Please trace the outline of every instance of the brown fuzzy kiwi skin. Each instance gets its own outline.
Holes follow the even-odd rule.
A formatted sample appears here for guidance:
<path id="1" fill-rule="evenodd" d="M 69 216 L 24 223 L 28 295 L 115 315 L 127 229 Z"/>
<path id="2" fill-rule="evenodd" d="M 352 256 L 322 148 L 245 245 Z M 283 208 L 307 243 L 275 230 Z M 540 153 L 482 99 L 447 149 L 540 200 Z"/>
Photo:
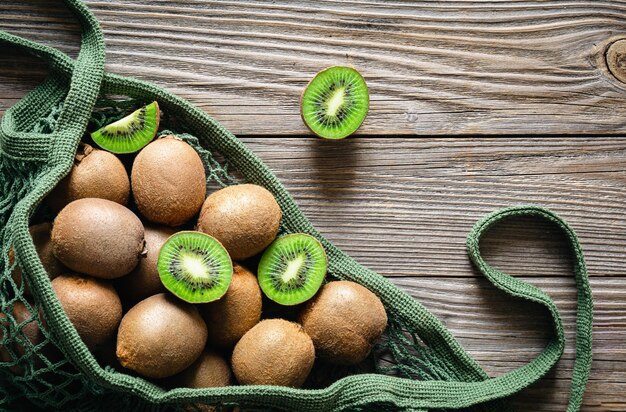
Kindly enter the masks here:
<path id="1" fill-rule="evenodd" d="M 88 348 L 92 351 L 96 350 L 114 336 L 122 317 L 122 308 L 120 299 L 114 288 L 107 282 L 87 276 L 69 274 L 60 276 L 52 281 L 52 286 L 67 316 Z"/>
<path id="2" fill-rule="evenodd" d="M 377 296 L 362 285 L 348 281 L 335 281 L 326 283 L 318 293 L 305 307 L 300 317 L 300 321 L 304 329 L 313 341 L 319 358 L 340 365 L 353 365 L 361 362 L 368 356 L 375 341 L 380 338 L 387 325 L 387 316 L 383 304 Z"/>
<path id="3" fill-rule="evenodd" d="M 4 339 L 5 330 L 8 330 L 9 326 L 9 321 L 7 315 L 3 313 L 0 313 L 0 342 Z M 0 362 L 11 362 L 11 356 L 6 346 L 0 344 Z"/>
<path id="4" fill-rule="evenodd" d="M 54 222 L 51 235 L 54 255 L 71 270 L 104 279 L 111 279 L 120 277 L 129 273 L 138 263 L 144 248 L 144 230 L 143 225 L 137 216 L 125 207 L 109 200 L 92 198 L 77 200 L 69 204 L 59 213 Z"/>
<path id="5" fill-rule="evenodd" d="M 17 364 L 7 367 L 13 374 L 21 376 L 25 375 L 25 370 L 22 365 L 31 362 L 35 370 L 46 367 L 42 357 L 45 357 L 49 362 L 53 364 L 62 360 L 64 356 L 56 346 L 49 342 L 42 346 L 41 345 L 46 338 L 42 330 L 46 330 L 47 326 L 40 309 L 36 315 L 21 301 L 15 301 L 13 305 L 11 316 L 13 319 L 12 324 L 20 329 L 10 347 L 12 352 L 18 359 L 25 356 L 31 351 L 33 346 L 40 345 L 36 355 L 31 355 L 30 359 L 19 360 Z M 0 362 L 12 362 L 13 360 L 8 347 L 0 345 Z M 4 313 L 0 313 L 0 324 L 3 329 L 0 329 L 0 342 L 3 338 L 4 331 L 9 329 L 9 319 Z M 51 383 L 55 383 L 55 379 L 58 379 L 58 374 L 44 371 L 37 374 L 40 378 L 46 380 Z M 36 309 L 33 303 L 29 302 L 31 308 Z"/>
<path id="6" fill-rule="evenodd" d="M 207 328 L 196 307 L 180 300 L 169 294 L 162 293 L 152 296 L 140 302 L 129 311 L 123 318 L 118 331 L 116 355 L 121 365 L 136 372 L 144 377 L 158 379 L 169 377 L 182 372 L 198 359 L 204 350 L 207 338 Z"/>
<path id="7" fill-rule="evenodd" d="M 116 371 L 124 373 L 128 373 L 129 371 L 123 368 L 119 362 L 116 355 L 117 336 L 115 334 L 111 339 L 107 340 L 104 344 L 99 347 L 95 354 L 94 354 L 98 362 L 103 368 L 107 366 L 111 367 Z"/>
<path id="8" fill-rule="evenodd" d="M 24 303 L 17 301 L 13 304 L 13 317 L 18 325 L 24 322 L 26 322 L 21 328 L 21 335 L 19 335 L 20 339 L 15 343 L 16 352 L 18 356 L 23 356 L 26 352 L 28 343 L 23 341 L 23 339 L 27 339 L 33 346 L 37 345 L 42 342 L 45 338 L 37 322 L 37 314 L 33 314 Z"/>
<path id="9" fill-rule="evenodd" d="M 62 179 L 46 199 L 48 204 L 55 213 L 74 200 L 85 198 L 100 198 L 110 200 L 123 205 L 127 204 L 130 194 L 130 182 L 129 177 L 122 162 L 112 153 L 94 148 L 84 143 L 79 149 L 76 155 L 74 165 L 68 175 Z"/>
<path id="10" fill-rule="evenodd" d="M 166 240 L 176 232 L 176 230 L 166 226 L 150 224 L 146 224 L 144 228 L 145 234 L 145 253 L 140 260 L 138 264 L 132 272 L 116 281 L 115 285 L 125 306 L 129 305 L 133 305 L 146 298 L 153 295 L 166 292 L 166 289 L 161 282 L 157 268 L 157 263 L 160 250 Z"/>
<path id="11" fill-rule="evenodd" d="M 170 378 L 169 382 L 172 387 L 202 388 L 223 387 L 228 386 L 232 384 L 232 372 L 228 362 L 219 353 L 214 350 L 207 348 L 193 364 L 182 372 Z"/>
<path id="12" fill-rule="evenodd" d="M 262 294 L 255 275 L 242 266 L 234 263 L 232 281 L 226 294 L 220 300 L 199 306 L 200 311 L 208 327 L 208 341 L 210 345 L 226 349 L 231 349 L 243 335 L 260 321 L 262 305 Z"/>
<path id="13" fill-rule="evenodd" d="M 152 222 L 175 227 L 183 224 L 192 219 L 199 211 L 205 198 L 206 192 L 206 177 L 203 163 L 196 151 L 188 144 L 172 136 L 167 136 L 154 141 L 145 147 L 136 157 L 132 166 L 131 179 L 131 186 L 135 202 L 142 215 Z"/>
<path id="14" fill-rule="evenodd" d="M 268 319 L 259 323 L 244 335 L 234 348 L 231 361 L 233 371 L 238 382 L 243 385 L 273 385 L 295 387 L 300 387 L 305 381 L 313 366 L 315 358 L 315 349 L 312 341 L 299 324 L 280 319 Z"/>
<path id="15" fill-rule="evenodd" d="M 19 358 L 24 356 L 30 346 L 34 346 L 40 344 L 45 338 L 38 325 L 36 319 L 26 305 L 20 301 L 13 302 L 12 317 L 16 325 L 25 324 L 21 326 L 20 332 L 16 334 L 16 338 L 11 347 L 16 357 Z M 12 359 L 7 347 L 0 347 L 0 360 L 4 362 L 10 362 Z M 13 374 L 23 376 L 25 371 L 19 364 L 8 368 Z M 0 314 L 0 323 L 8 330 L 9 324 L 8 317 L 4 314 Z M 36 367 L 41 365 L 41 359 L 38 357 L 34 359 Z M 2 338 L 3 331 L 0 331 L 0 338 Z"/>
<path id="16" fill-rule="evenodd" d="M 54 256 L 51 238 L 51 224 L 47 222 L 30 226 L 29 231 L 41 262 L 49 277 L 52 280 L 61 274 L 67 271 L 64 265 Z M 17 265 L 12 274 L 13 279 L 18 287 L 21 287 L 22 281 L 22 271 Z M 14 255 L 13 248 L 9 252 L 9 264 L 13 265 Z M 24 286 L 24 293 L 28 296 L 32 295 L 27 282 Z"/>
<path id="17" fill-rule="evenodd" d="M 266 189 L 260 186 L 251 184 L 242 184 L 224 188 L 215 192 L 208 196 L 202 207 L 198 223 L 198 230 L 213 236 L 221 242 L 234 260 L 242 260 L 260 253 L 275 239 L 278 232 L 282 213 L 280 207 L 271 193 Z"/>

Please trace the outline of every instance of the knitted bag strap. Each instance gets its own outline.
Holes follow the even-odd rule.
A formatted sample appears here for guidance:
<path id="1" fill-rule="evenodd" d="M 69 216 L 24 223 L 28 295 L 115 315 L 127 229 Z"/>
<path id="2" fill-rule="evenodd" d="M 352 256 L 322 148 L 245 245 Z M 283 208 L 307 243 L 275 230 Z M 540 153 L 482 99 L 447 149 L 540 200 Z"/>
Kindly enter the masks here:
<path id="1" fill-rule="evenodd" d="M 245 174 L 256 175 L 257 182 L 271 188 L 283 208 L 286 220 L 301 230 L 313 233 L 323 241 L 329 252 L 334 270 L 344 278 L 358 281 L 376 292 L 395 315 L 414 325 L 419 319 L 429 321 L 427 332 L 439 352 L 449 354 L 468 369 L 468 373 L 480 379 L 472 382 L 418 381 L 371 374 L 349 376 L 322 390 L 308 391 L 282 387 L 237 387 L 202 389 L 191 391 L 181 389 L 168 392 L 159 391 L 146 382 L 120 374 L 103 371 L 91 358 L 75 332 L 65 321 L 60 307 L 49 287 L 35 288 L 49 313 L 52 326 L 64 331 L 60 339 L 67 351 L 89 377 L 108 388 L 136 393 L 147 401 L 158 403 L 180 403 L 195 399 L 210 402 L 259 402 L 262 398 L 264 406 L 297 408 L 303 411 L 348 410 L 375 402 L 385 402 L 416 410 L 463 408 L 511 395 L 535 382 L 551 369 L 561 356 L 565 343 L 563 328 L 557 308 L 547 294 L 535 287 L 505 274 L 488 265 L 480 255 L 479 240 L 489 228 L 501 220 L 518 216 L 535 216 L 552 222 L 566 234 L 575 260 L 575 271 L 578 294 L 576 333 L 576 356 L 568 412 L 579 410 L 590 368 L 591 347 L 592 300 L 583 255 L 574 231 L 557 215 L 545 209 L 531 206 L 504 209 L 486 217 L 475 226 L 468 238 L 468 252 L 473 263 L 496 286 L 510 295 L 538 303 L 547 308 L 552 317 L 555 335 L 540 355 L 526 365 L 499 377 L 488 379 L 476 370 L 477 366 L 459 346 L 449 332 L 419 303 L 397 289 L 391 282 L 364 268 L 322 238 L 301 213 L 285 189 L 255 156 L 211 118 L 189 103 L 153 85 L 130 78 L 106 74 L 103 85 L 104 89 L 140 94 L 144 97 L 167 101 L 171 109 L 181 113 L 187 113 L 186 120 L 199 125 L 226 149 L 225 154 L 236 159 L 236 166 Z M 72 76 L 72 85 L 77 77 L 85 79 L 84 68 L 59 51 L 0 32 L 0 39 L 21 45 L 50 59 L 65 77 Z M 16 250 L 28 252 L 26 271 L 36 269 L 27 262 L 36 261 L 36 254 L 27 238 L 27 213 L 21 212 L 18 231 L 23 235 L 16 242 Z M 79 112 L 81 117 L 73 120 L 79 126 L 65 130 L 83 130 L 93 105 L 90 97 L 88 106 Z M 69 167 L 78 139 L 71 144 L 52 146 L 69 160 L 63 167 Z M 78 0 L 65 0 L 77 10 L 90 15 Z M 88 88 L 96 82 L 87 83 L 81 87 Z M 21 155 L 19 151 L 8 151 L 13 155 Z M 41 197 L 41 193 L 32 194 L 28 197 Z M 44 286 L 36 278 L 35 286 Z M 94 60 L 103 57 L 95 52 Z M 96 20 L 87 20 L 96 27 Z M 80 139 L 79 132 L 73 138 Z"/>
<path id="2" fill-rule="evenodd" d="M 70 85 L 62 84 L 62 78 L 54 72 L 64 71 L 67 62 L 59 58 L 46 47 L 8 33 L 0 31 L 0 43 L 12 44 L 42 58 L 48 62 L 52 73 L 46 79 L 23 99 L 6 111 L 0 125 L 0 151 L 10 159 L 45 162 L 51 159 L 56 163 L 62 159 L 67 160 L 74 152 L 85 130 L 99 92 L 104 72 L 105 49 L 103 35 L 95 16 L 91 13 L 81 0 L 63 0 L 78 19 L 82 27 L 80 52 L 74 64 Z M 57 123 L 51 133 L 34 132 L 32 120 L 44 117 L 47 112 L 65 96 Z"/>
<path id="3" fill-rule="evenodd" d="M 556 341 L 552 340 L 537 360 L 541 358 L 550 363 L 559 358 L 564 350 L 565 342 L 564 330 L 557 307 L 548 295 L 540 289 L 530 284 L 510 276 L 496 269 L 487 263 L 480 254 L 479 243 L 483 235 L 495 224 L 507 219 L 517 217 L 538 217 L 548 221 L 557 226 L 566 236 L 571 253 L 574 259 L 574 269 L 577 291 L 575 358 L 570 389 L 570 396 L 567 412 L 578 411 L 581 407 L 584 393 L 591 367 L 592 355 L 592 336 L 593 302 L 587 271 L 582 249 L 574 230 L 562 219 L 554 213 L 544 208 L 533 206 L 519 206 L 499 210 L 487 216 L 477 223 L 468 236 L 467 243 L 468 254 L 473 263 L 494 285 L 508 294 L 541 304 L 548 309 L 552 318 Z M 520 375 L 519 371 L 523 368 L 501 377 Z M 511 379 L 501 379 L 505 381 Z"/>

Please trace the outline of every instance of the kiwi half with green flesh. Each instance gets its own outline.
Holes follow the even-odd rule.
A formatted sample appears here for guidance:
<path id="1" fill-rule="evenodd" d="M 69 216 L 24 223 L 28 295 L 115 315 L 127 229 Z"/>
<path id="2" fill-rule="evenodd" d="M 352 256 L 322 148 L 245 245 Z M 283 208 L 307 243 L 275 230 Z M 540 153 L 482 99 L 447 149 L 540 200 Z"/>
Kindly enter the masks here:
<path id="1" fill-rule="evenodd" d="M 341 66 L 333 66 L 318 73 L 310 82 L 301 96 L 301 115 L 304 122 L 313 133 L 325 139 L 342 139 L 352 134 L 359 128 L 366 116 L 369 108 L 369 95 L 368 88 L 364 79 L 358 71 L 353 68 Z"/>
<path id="2" fill-rule="evenodd" d="M 233 265 L 231 259 L 226 250 L 215 238 L 200 232 L 190 231 L 183 231 L 175 234 L 166 241 L 160 251 L 157 266 L 160 278 L 164 286 L 171 292 L 182 300 L 192 303 L 206 303 L 214 301 L 222 297 L 227 291 L 231 282 L 233 273 Z"/>
<path id="3" fill-rule="evenodd" d="M 102 148 L 113 153 L 119 154 L 136 152 L 148 144 L 155 136 L 159 126 L 160 118 L 160 113 L 158 104 L 156 101 L 139 109 L 127 116 L 96 131 L 91 134 L 92 140 Z"/>
<path id="4" fill-rule="evenodd" d="M 299 233 L 284 236 L 273 242 L 265 251 L 259 263 L 258 272 L 258 278 L 261 289 L 268 298 L 282 305 L 297 305 L 313 297 L 321 286 L 327 272 L 327 258 L 323 247 L 319 241 L 310 235 Z"/>

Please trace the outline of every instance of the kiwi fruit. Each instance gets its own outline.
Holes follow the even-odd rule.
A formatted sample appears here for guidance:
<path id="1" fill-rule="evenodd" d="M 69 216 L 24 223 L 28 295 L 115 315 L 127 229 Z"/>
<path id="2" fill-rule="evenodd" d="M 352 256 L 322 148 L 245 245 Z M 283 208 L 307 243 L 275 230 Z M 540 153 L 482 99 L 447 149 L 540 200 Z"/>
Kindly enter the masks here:
<path id="1" fill-rule="evenodd" d="M 113 286 L 104 281 L 86 276 L 70 274 L 60 276 L 52 281 L 52 286 L 66 314 L 89 350 L 96 350 L 108 340 L 113 337 L 122 317 L 122 308 L 120 299 Z"/>
<path id="2" fill-rule="evenodd" d="M 82 144 L 76 154 L 74 164 L 69 174 L 59 182 L 46 199 L 47 203 L 53 211 L 57 212 L 74 200 L 85 198 L 100 198 L 109 200 L 123 205 L 127 204 L 130 193 L 130 181 L 123 163 L 114 155 L 106 151 L 95 149 L 86 144 Z"/>
<path id="3" fill-rule="evenodd" d="M 316 297 L 307 304 L 300 317 L 300 321 L 304 329 L 313 341 L 319 358 L 340 365 L 352 365 L 362 362 L 369 354 L 373 345 L 382 335 L 387 325 L 387 317 L 384 306 L 378 297 L 366 288 L 357 283 L 349 281 L 335 281 L 325 284 Z"/>
<path id="4" fill-rule="evenodd" d="M 207 328 L 195 306 L 184 302 L 168 294 L 158 294 L 145 299 L 129 310 L 123 318 L 119 327 L 117 339 L 117 358 L 123 367 L 132 370 L 145 377 L 159 379 L 169 377 L 182 372 L 198 359 L 204 350 L 207 338 Z"/>
<path id="5" fill-rule="evenodd" d="M 21 332 L 17 337 L 15 344 L 16 349 L 16 353 L 19 357 L 23 356 L 35 346 L 41 343 L 45 338 L 39 326 L 37 319 L 37 312 L 33 313 L 22 301 L 16 301 L 13 305 L 13 317 Z"/>
<path id="6" fill-rule="evenodd" d="M 167 291 L 160 279 L 157 267 L 157 262 L 161 248 L 168 238 L 176 233 L 175 229 L 166 226 L 158 225 L 148 224 L 144 226 L 145 238 L 145 253 L 140 259 L 138 264 L 132 272 L 118 279 L 115 285 L 124 305 L 132 305 L 150 296 Z"/>
<path id="7" fill-rule="evenodd" d="M 208 326 L 208 341 L 210 345 L 228 349 L 232 348 L 244 334 L 260 321 L 262 306 L 262 295 L 255 275 L 242 266 L 235 264 L 233 268 L 232 280 L 227 292 L 220 300 L 200 306 L 200 312 Z"/>
<path id="8" fill-rule="evenodd" d="M 94 354 L 99 364 L 103 367 L 109 367 L 119 372 L 126 373 L 130 371 L 124 369 L 119 362 L 116 355 L 117 339 L 117 333 L 113 337 L 100 346 L 98 350 Z"/>
<path id="9" fill-rule="evenodd" d="M 155 101 L 135 111 L 127 116 L 92 133 L 91 137 L 96 144 L 102 148 L 110 152 L 120 154 L 137 152 L 153 140 L 156 134 L 159 126 L 160 118 L 159 104 Z"/>
<path id="10" fill-rule="evenodd" d="M 323 247 L 317 239 L 307 234 L 297 233 L 284 236 L 273 242 L 265 251 L 259 263 L 258 272 L 258 280 L 263 293 L 272 300 L 282 305 L 296 305 L 306 301 L 315 295 L 323 283 L 327 269 L 327 258 Z"/>
<path id="11" fill-rule="evenodd" d="M 352 67 L 334 66 L 317 73 L 307 86 L 301 97 L 301 116 L 307 127 L 315 134 L 326 139 L 342 139 L 354 133 L 361 125 L 367 114 L 369 106 L 369 92 L 365 81 L 359 72 Z"/>
<path id="12" fill-rule="evenodd" d="M 170 237 L 161 248 L 157 263 L 158 272 L 162 283 L 168 290 L 181 299 L 191 303 L 207 303 L 219 299 L 226 294 L 232 279 L 233 271 L 232 261 L 225 248 L 214 238 L 201 232 L 191 231 L 181 231 Z"/>
<path id="13" fill-rule="evenodd" d="M 196 215 L 202 206 L 206 193 L 206 178 L 204 166 L 201 159 L 197 153 L 190 145 L 172 136 L 166 136 L 151 143 L 142 150 L 136 157 L 133 163 L 131 174 L 131 186 L 135 202 L 141 214 L 152 222 L 173 226 L 178 226 L 184 224 Z"/>
<path id="14" fill-rule="evenodd" d="M 118 278 L 131 272 L 138 263 L 144 248 L 144 228 L 138 217 L 127 208 L 110 200 L 91 198 L 75 200 L 61 210 L 54 221 L 51 235 L 54 255 L 66 266 L 74 271 L 106 279 Z"/>
<path id="15" fill-rule="evenodd" d="M 55 278 L 66 271 L 64 265 L 53 255 L 53 248 L 51 240 L 51 231 L 52 225 L 47 222 L 30 226 L 29 231 L 39 257 L 46 272 L 51 280 Z M 22 272 L 20 267 L 16 266 L 12 274 L 12 276 L 18 288 L 21 288 L 22 282 Z M 31 291 L 27 282 L 24 285 L 24 294 L 31 297 Z M 14 264 L 14 253 L 12 248 L 9 252 L 9 265 Z"/>
<path id="16" fill-rule="evenodd" d="M 202 388 L 223 387 L 231 385 L 232 381 L 232 373 L 228 362 L 219 353 L 214 350 L 207 348 L 193 364 L 182 372 L 170 378 L 169 383 L 172 387 Z"/>
<path id="17" fill-rule="evenodd" d="M 9 321 L 7 315 L 4 313 L 0 313 L 0 362 L 6 363 L 7 362 L 11 362 L 12 358 L 7 346 L 1 344 L 4 340 L 6 334 L 8 334 L 9 328 Z"/>
<path id="18" fill-rule="evenodd" d="M 299 324 L 280 319 L 268 319 L 260 322 L 246 333 L 235 346 L 231 360 L 232 368 L 238 382 L 243 385 L 271 385 L 295 387 L 300 387 L 305 381 L 313 366 L 315 358 L 315 349 L 312 341 Z"/>
<path id="19" fill-rule="evenodd" d="M 208 196 L 202 207 L 198 223 L 198 230 L 208 234 L 219 240 L 226 248 L 234 260 L 242 260 L 260 253 L 276 238 L 282 215 L 280 207 L 271 193 L 266 189 L 260 186 L 251 184 L 242 184 L 227 187 L 217 191 Z"/>
<path id="20" fill-rule="evenodd" d="M 17 330 L 13 341 L 10 347 L 6 346 L 0 346 L 0 362 L 13 362 L 13 355 L 18 360 L 31 351 L 33 347 L 44 341 L 45 337 L 42 333 L 38 325 L 36 318 L 24 303 L 20 301 L 15 301 L 12 305 L 11 317 Z M 10 322 L 8 317 L 4 314 L 0 314 L 0 341 L 3 339 L 5 331 L 8 332 L 10 327 Z M 23 365 L 24 361 L 19 361 L 8 368 L 13 374 L 23 376 L 25 372 Z M 38 357 L 33 360 L 35 368 L 41 366 L 41 361 Z"/>

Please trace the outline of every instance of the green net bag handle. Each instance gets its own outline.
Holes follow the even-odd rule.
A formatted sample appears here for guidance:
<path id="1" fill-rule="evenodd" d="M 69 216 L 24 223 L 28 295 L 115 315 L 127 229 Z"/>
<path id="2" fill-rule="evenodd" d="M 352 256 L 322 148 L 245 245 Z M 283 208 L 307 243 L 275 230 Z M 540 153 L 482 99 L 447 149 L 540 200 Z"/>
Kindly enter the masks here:
<path id="1" fill-rule="evenodd" d="M 480 256 L 479 243 L 481 236 L 498 221 L 515 216 L 535 216 L 553 222 L 567 235 L 574 258 L 578 298 L 576 333 L 576 357 L 568 412 L 580 409 L 591 360 L 591 336 L 592 302 L 582 250 L 572 229 L 554 213 L 538 207 L 521 207 L 504 209 L 489 216 L 477 224 L 468 238 L 468 253 L 478 269 L 496 286 L 512 296 L 536 302 L 546 307 L 552 316 L 555 335 L 541 354 L 527 365 L 497 378 L 489 378 L 473 359 L 464 351 L 441 322 L 416 301 L 379 275 L 361 266 L 322 237 L 306 219 L 284 187 L 259 159 L 221 125 L 190 103 L 149 83 L 105 73 L 101 92 L 124 94 L 158 100 L 214 145 L 251 181 L 265 186 L 273 192 L 283 209 L 287 229 L 310 232 L 323 242 L 329 255 L 329 270 L 338 277 L 359 282 L 377 293 L 391 314 L 420 329 L 420 337 L 438 353 L 460 371 L 463 381 L 419 381 L 372 374 L 349 376 L 321 390 L 302 390 L 283 387 L 247 386 L 193 390 L 179 389 L 164 391 L 144 380 L 102 369 L 93 358 L 65 317 L 44 276 L 34 276 L 34 287 L 53 328 L 59 332 L 59 341 L 71 359 L 90 380 L 102 388 L 132 395 L 144 401 L 159 404 L 182 403 L 201 401 L 209 404 L 242 402 L 252 405 L 272 406 L 305 411 L 350 410 L 376 403 L 389 404 L 408 410 L 454 409 L 467 407 L 508 396 L 535 382 L 554 366 L 562 354 L 565 342 L 562 323 L 557 308 L 549 297 L 536 287 L 509 276 L 489 266 Z M 0 32 L 0 40 L 12 42 L 37 52 L 57 64 L 60 73 L 67 78 L 79 68 L 70 58 L 57 50 Z M 25 227 L 16 229 L 25 239 L 16 243 L 16 248 L 32 254 L 24 259 L 27 271 L 42 271 L 41 264 L 31 263 L 37 259 Z M 75 146 L 66 147 L 69 167 Z M 48 190 L 57 182 L 51 179 L 44 189 Z M 85 112 L 79 122 L 86 122 L 90 114 Z M 89 23 L 97 25 L 94 19 Z"/>
<path id="2" fill-rule="evenodd" d="M 53 73 L 68 68 L 62 67 L 67 63 L 65 59 L 59 59 L 55 53 L 50 53 L 48 48 L 7 33 L 0 34 L 0 41 L 13 44 L 43 58 L 49 62 L 52 73 L 45 81 L 14 106 L 7 110 L 0 125 L 0 149 L 9 159 L 22 160 L 47 161 L 56 157 L 67 158 L 76 147 L 84 131 L 99 93 L 104 71 L 105 49 L 103 35 L 95 17 L 80 0 L 64 0 L 68 7 L 77 17 L 80 22 L 82 30 L 80 51 L 74 66 L 69 87 L 61 81 L 62 77 Z M 29 131 L 34 127 L 27 120 L 39 118 L 46 114 L 67 92 L 59 119 L 54 130 L 50 133 L 40 133 Z"/>

